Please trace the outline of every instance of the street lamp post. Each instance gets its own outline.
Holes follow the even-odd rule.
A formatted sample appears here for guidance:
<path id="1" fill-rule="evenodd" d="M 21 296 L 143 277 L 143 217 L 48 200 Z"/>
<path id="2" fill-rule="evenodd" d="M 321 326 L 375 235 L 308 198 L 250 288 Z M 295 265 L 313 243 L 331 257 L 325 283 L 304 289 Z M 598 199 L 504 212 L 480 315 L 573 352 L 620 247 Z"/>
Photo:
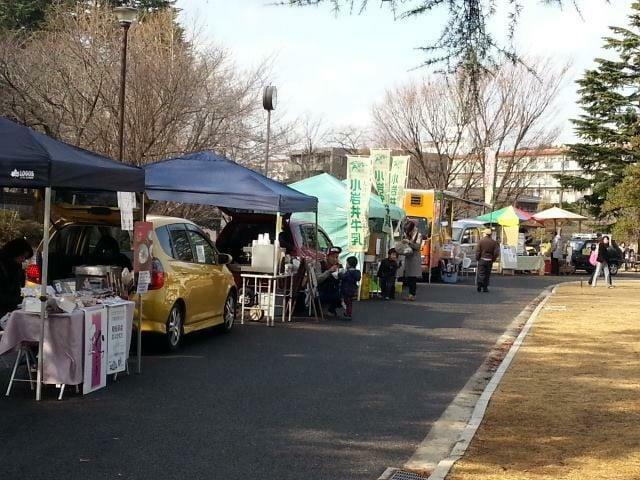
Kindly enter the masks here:
<path id="1" fill-rule="evenodd" d="M 265 160 L 264 171 L 264 175 L 268 177 L 269 159 L 270 137 L 271 111 L 275 110 L 277 101 L 277 90 L 275 86 L 268 86 L 264 88 L 263 97 L 263 107 L 267 112 L 267 121 L 266 144 Z"/>
<path id="2" fill-rule="evenodd" d="M 131 25 L 136 19 L 138 11 L 135 7 L 122 6 L 113 9 L 119 23 L 123 29 L 121 56 L 121 74 L 120 83 L 119 106 L 119 139 L 118 159 L 123 162 L 124 146 L 124 121 L 125 101 L 126 83 L 127 61 L 128 32 Z"/>

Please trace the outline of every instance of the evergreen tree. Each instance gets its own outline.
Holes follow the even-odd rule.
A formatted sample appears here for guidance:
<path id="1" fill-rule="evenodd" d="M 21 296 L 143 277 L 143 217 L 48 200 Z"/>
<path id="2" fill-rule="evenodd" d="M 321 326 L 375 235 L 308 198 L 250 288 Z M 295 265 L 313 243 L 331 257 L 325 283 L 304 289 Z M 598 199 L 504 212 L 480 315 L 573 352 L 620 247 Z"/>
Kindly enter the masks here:
<path id="1" fill-rule="evenodd" d="M 596 58 L 596 68 L 586 71 L 582 79 L 578 81 L 579 104 L 585 113 L 573 121 L 576 133 L 582 142 L 569 146 L 571 155 L 579 164 L 585 172 L 584 177 L 558 176 L 563 186 L 584 191 L 591 188 L 592 193 L 584 197 L 586 201 L 596 215 L 602 215 L 602 207 L 608 192 L 622 181 L 627 166 L 640 161 L 640 131 L 639 116 L 640 106 L 637 102 L 640 98 L 640 3 L 633 3 L 628 28 L 620 27 L 610 27 L 613 36 L 605 38 L 604 48 L 614 53 L 610 59 Z"/>
<path id="2" fill-rule="evenodd" d="M 115 7 L 118 6 L 133 6 L 137 8 L 141 11 L 151 12 L 161 10 L 172 7 L 176 0 L 107 0 L 103 2 Z"/>
<path id="3" fill-rule="evenodd" d="M 86 4 L 87 6 L 98 5 L 108 5 L 113 7 L 125 5 L 133 6 L 137 8 L 142 12 L 152 12 L 172 7 L 176 0 L 57 0 L 0 0 L 0 31 L 5 30 L 22 30 L 29 31 L 38 29 L 44 21 L 47 9 L 54 4 L 67 3 L 71 5 L 78 4 Z"/>
<path id="4" fill-rule="evenodd" d="M 52 5 L 54 0 L 0 0 L 0 30 L 22 30 L 20 29 L 30 30 L 37 29 L 39 25 L 43 22 L 47 8 Z"/>
<path id="5" fill-rule="evenodd" d="M 620 184 L 613 188 L 609 193 L 603 209 L 606 212 L 616 216 L 616 222 L 613 228 L 614 235 L 619 239 L 630 241 L 640 241 L 640 164 L 636 164 L 628 167 L 625 171 L 625 176 Z"/>

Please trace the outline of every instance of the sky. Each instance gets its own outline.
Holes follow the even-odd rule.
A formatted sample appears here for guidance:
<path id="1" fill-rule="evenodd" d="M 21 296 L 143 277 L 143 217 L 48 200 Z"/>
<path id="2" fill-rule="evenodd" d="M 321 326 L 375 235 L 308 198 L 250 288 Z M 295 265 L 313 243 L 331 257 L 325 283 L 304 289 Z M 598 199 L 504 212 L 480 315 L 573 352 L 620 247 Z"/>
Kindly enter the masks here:
<path id="1" fill-rule="evenodd" d="M 419 68 L 425 56 L 416 49 L 437 37 L 446 19 L 446 12 L 440 11 L 414 18 L 396 20 L 387 7 L 377 0 L 372 0 L 368 9 L 362 15 L 343 13 L 336 16 L 328 6 L 300 8 L 273 6 L 273 0 L 178 0 L 177 7 L 181 9 L 180 20 L 188 30 L 197 31 L 201 41 L 223 45 L 231 51 L 236 62 L 243 67 L 252 67 L 268 57 L 273 59 L 272 83 L 278 88 L 278 105 L 275 114 L 287 115 L 291 120 L 309 113 L 322 119 L 330 128 L 347 125 L 366 126 L 371 122 L 371 106 L 383 98 L 385 90 L 430 73 L 427 68 Z M 602 49 L 602 37 L 608 34 L 608 25 L 626 25 L 631 0 L 578 0 L 580 14 L 568 4 L 562 9 L 529 0 L 521 0 L 525 5 L 518 27 L 515 42 L 519 55 L 550 56 L 560 64 L 571 64 L 567 80 L 558 102 L 558 117 L 562 131 L 559 142 L 571 142 L 574 138 L 569 119 L 578 115 L 575 82 L 593 63 L 594 58 L 605 55 Z M 490 25 L 499 38 L 504 30 L 504 10 L 498 7 L 498 15 Z"/>

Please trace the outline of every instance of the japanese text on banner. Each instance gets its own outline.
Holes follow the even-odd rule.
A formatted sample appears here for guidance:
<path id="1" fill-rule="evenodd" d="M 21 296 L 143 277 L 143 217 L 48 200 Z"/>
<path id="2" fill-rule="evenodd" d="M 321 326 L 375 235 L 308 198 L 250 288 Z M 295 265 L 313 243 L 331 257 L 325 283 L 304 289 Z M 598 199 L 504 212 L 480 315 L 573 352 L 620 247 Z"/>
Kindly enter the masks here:
<path id="1" fill-rule="evenodd" d="M 389 204 L 389 180 L 391 157 L 391 149 L 372 149 L 370 156 L 373 170 L 374 184 L 377 194 L 385 205 Z"/>
<path id="2" fill-rule="evenodd" d="M 404 192 L 407 175 L 409 156 L 393 156 L 391 166 L 389 188 L 389 204 L 402 207 L 404 198 Z"/>
<path id="3" fill-rule="evenodd" d="M 349 156 L 347 159 L 347 169 L 348 197 L 347 201 L 348 223 L 347 227 L 348 239 L 348 252 L 365 252 L 368 247 L 369 225 L 368 227 L 369 206 L 371 191 L 371 162 L 369 158 L 365 157 L 353 157 Z"/>

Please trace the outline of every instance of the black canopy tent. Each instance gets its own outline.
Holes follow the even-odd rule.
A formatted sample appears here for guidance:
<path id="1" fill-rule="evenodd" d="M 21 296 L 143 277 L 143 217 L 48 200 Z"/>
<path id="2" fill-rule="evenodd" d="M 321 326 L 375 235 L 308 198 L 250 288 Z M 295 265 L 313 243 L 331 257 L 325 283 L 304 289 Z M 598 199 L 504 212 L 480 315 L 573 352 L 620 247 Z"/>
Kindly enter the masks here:
<path id="1" fill-rule="evenodd" d="M 276 214 L 276 223 L 275 238 L 277 239 L 281 229 L 281 215 L 296 212 L 316 212 L 316 242 L 317 240 L 317 198 L 304 194 L 241 165 L 221 155 L 208 151 L 202 151 L 175 158 L 168 159 L 144 166 L 146 186 L 145 190 L 148 197 L 154 200 L 210 205 L 226 208 Z"/>
<path id="2" fill-rule="evenodd" d="M 46 317 L 46 291 L 48 271 L 49 236 L 52 189 L 68 189 L 92 191 L 103 191 L 144 192 L 144 171 L 137 167 L 126 165 L 106 157 L 59 141 L 0 116 L 0 187 L 40 189 L 44 189 L 45 195 L 41 288 L 41 309 L 42 327 L 39 348 L 36 401 L 41 399 L 41 388 L 43 357 L 44 321 Z M 140 361 L 140 344 L 138 340 L 138 361 Z"/>

